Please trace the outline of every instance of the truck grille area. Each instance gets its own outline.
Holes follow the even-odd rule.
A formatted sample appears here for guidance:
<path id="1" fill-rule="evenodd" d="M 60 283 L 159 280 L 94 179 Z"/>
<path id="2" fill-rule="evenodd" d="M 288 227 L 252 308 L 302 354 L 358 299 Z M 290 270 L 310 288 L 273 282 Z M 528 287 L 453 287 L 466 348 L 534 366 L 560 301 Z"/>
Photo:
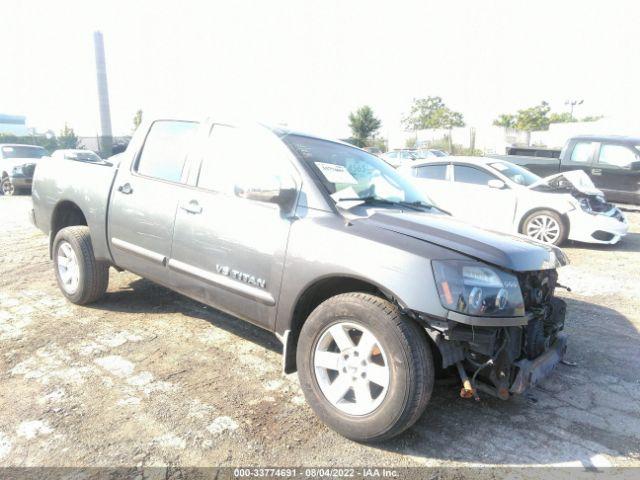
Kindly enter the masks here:
<path id="1" fill-rule="evenodd" d="M 518 279 L 522 293 L 525 305 L 525 311 L 529 312 L 542 307 L 550 302 L 553 297 L 557 281 L 558 275 L 555 270 L 544 270 L 540 271 L 524 272 L 518 274 Z"/>
<path id="2" fill-rule="evenodd" d="M 557 273 L 554 269 L 545 271 L 527 272 L 518 275 L 527 314 L 531 313 L 532 317 L 528 324 L 523 328 L 522 353 L 527 359 L 534 359 L 546 351 L 556 339 L 559 332 L 563 329 L 566 306 L 564 301 L 554 297 L 554 291 L 557 284 Z"/>

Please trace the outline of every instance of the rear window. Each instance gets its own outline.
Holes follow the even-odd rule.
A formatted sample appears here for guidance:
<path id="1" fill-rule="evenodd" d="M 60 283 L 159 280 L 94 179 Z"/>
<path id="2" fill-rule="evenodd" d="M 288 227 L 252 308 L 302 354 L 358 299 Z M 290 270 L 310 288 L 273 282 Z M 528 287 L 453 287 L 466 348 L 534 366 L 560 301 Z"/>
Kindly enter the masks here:
<path id="1" fill-rule="evenodd" d="M 162 180 L 174 182 L 180 182 L 189 146 L 198 125 L 198 122 L 161 120 L 153 123 L 147 135 L 135 170 L 140 174 Z"/>
<path id="2" fill-rule="evenodd" d="M 436 180 L 445 180 L 446 178 L 447 164 L 441 164 L 439 165 L 428 165 L 416 167 L 414 169 L 414 176 L 420 178 L 424 178 Z"/>
<path id="3" fill-rule="evenodd" d="M 2 147 L 2 158 L 8 159 L 13 158 L 41 158 L 49 154 L 47 152 L 44 148 L 35 146 L 19 146 L 6 146 Z"/>

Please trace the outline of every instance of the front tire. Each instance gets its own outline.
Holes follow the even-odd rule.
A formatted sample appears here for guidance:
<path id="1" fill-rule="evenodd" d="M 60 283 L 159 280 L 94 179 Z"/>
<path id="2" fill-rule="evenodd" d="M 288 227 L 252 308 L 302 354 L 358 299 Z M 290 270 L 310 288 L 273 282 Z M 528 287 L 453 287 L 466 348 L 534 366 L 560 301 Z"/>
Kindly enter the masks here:
<path id="1" fill-rule="evenodd" d="M 396 306 L 381 298 L 366 293 L 346 293 L 328 299 L 313 311 L 303 326 L 297 349 L 297 363 L 301 385 L 308 403 L 322 421 L 342 435 L 353 440 L 367 442 L 378 441 L 393 437 L 413 425 L 424 411 L 431 395 L 434 379 L 434 365 L 426 334 L 414 321 L 402 315 Z"/>
<path id="2" fill-rule="evenodd" d="M 56 278 L 61 291 L 69 301 L 75 304 L 84 305 L 95 301 L 102 297 L 107 290 L 109 278 L 109 264 L 105 262 L 99 262 L 95 258 L 88 226 L 71 226 L 60 230 L 55 237 L 53 247 L 53 256 Z"/>
<path id="3" fill-rule="evenodd" d="M 527 216 L 523 222 L 522 233 L 536 240 L 551 244 L 558 246 L 566 241 L 568 234 L 568 230 L 562 218 L 557 212 L 550 210 L 538 210 Z"/>
<path id="4" fill-rule="evenodd" d="M 15 189 L 13 183 L 12 183 L 10 178 L 8 176 L 3 178 L 0 184 L 0 190 L 4 196 L 13 196 L 15 193 Z"/>

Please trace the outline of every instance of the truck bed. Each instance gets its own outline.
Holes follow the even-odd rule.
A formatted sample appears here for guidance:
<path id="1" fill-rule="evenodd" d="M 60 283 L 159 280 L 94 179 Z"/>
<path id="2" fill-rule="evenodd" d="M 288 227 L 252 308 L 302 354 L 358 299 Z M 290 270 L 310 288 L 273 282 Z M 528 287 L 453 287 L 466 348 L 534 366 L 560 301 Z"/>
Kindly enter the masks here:
<path id="1" fill-rule="evenodd" d="M 78 206 L 86 216 L 85 220 L 91 231 L 95 256 L 99 260 L 110 260 L 110 255 L 106 240 L 106 222 L 109 197 L 117 169 L 117 157 L 112 157 L 115 162 L 92 163 L 65 159 L 52 159 L 46 162 L 41 162 L 36 169 L 33 182 L 33 192 L 32 197 L 34 208 L 33 220 L 36 226 L 48 234 L 52 230 L 51 219 L 55 218 L 54 213 L 55 208 L 63 202 L 70 202 Z"/>

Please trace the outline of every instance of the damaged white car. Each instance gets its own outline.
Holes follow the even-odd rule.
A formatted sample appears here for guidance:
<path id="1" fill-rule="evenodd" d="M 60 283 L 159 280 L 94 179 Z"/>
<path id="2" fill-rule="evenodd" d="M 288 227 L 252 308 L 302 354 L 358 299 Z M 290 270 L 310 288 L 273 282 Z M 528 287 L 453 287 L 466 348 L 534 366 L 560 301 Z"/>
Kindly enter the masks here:
<path id="1" fill-rule="evenodd" d="M 411 177 L 416 185 L 433 200 L 435 204 L 449 211 L 453 216 L 490 230 L 524 234 L 542 242 L 559 245 L 568 239 L 583 242 L 606 244 L 615 244 L 627 233 L 628 225 L 626 218 L 618 208 L 606 201 L 602 192 L 596 188 L 586 174 L 579 170 L 560 173 L 543 179 L 524 168 L 506 161 L 480 157 L 448 157 L 419 162 L 398 169 L 405 175 Z"/>

